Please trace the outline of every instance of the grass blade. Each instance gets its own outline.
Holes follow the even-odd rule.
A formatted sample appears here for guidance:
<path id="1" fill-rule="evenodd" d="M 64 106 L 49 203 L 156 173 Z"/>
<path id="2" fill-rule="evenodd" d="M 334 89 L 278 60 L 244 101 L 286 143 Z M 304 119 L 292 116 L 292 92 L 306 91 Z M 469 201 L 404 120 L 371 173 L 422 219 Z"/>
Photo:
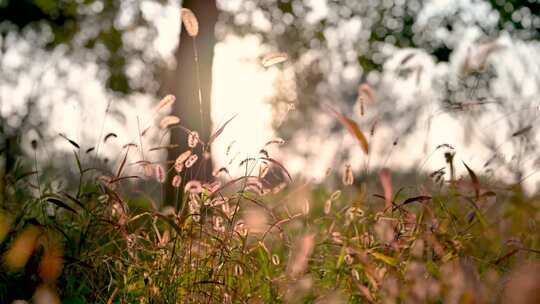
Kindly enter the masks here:
<path id="1" fill-rule="evenodd" d="M 210 146 L 217 137 L 223 132 L 225 127 L 239 114 L 236 114 L 228 120 L 213 134 L 211 136 L 208 141 L 208 146 Z"/>
<path id="2" fill-rule="evenodd" d="M 272 158 L 269 158 L 263 157 L 260 159 L 267 161 L 268 161 L 276 165 L 285 173 L 286 173 L 287 177 L 292 181 L 292 178 L 290 174 L 286 168 L 278 161 Z"/>
<path id="3" fill-rule="evenodd" d="M 475 197 L 477 201 L 480 195 L 480 184 L 477 176 L 471 168 L 464 162 L 463 163 L 467 170 L 472 182 L 475 192 Z"/>
<path id="4" fill-rule="evenodd" d="M 369 145 L 367 139 L 358 126 L 355 122 L 347 117 L 343 114 L 338 112 L 338 111 L 331 109 L 331 110 L 337 118 L 346 128 L 359 142 L 361 147 L 365 154 L 369 154 Z"/>
<path id="5" fill-rule="evenodd" d="M 78 149 L 80 149 L 80 148 L 79 144 L 74 141 L 70 139 L 65 135 L 61 133 L 59 133 L 59 136 L 66 140 L 72 145 Z"/>
<path id="6" fill-rule="evenodd" d="M 65 203 L 58 199 L 54 198 L 47 198 L 46 201 L 55 205 L 59 207 L 63 208 L 76 214 L 78 214 L 78 212 L 74 209 Z"/>

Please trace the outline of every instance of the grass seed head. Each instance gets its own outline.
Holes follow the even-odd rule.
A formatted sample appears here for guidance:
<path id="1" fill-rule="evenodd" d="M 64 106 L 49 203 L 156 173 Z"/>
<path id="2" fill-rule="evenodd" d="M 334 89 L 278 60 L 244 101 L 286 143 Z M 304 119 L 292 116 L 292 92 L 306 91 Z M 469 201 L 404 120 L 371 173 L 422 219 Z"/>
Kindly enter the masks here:
<path id="1" fill-rule="evenodd" d="M 162 118 L 159 124 L 159 126 L 161 129 L 165 129 L 169 127 L 180 123 L 180 118 L 176 117 L 178 116 L 169 115 Z"/>
<path id="2" fill-rule="evenodd" d="M 181 178 L 179 175 L 175 175 L 172 180 L 171 185 L 175 188 L 179 188 L 181 184 L 182 179 Z"/>
<path id="3" fill-rule="evenodd" d="M 186 8 L 182 8 L 181 11 L 181 17 L 183 25 L 185 29 L 189 36 L 194 37 L 198 36 L 199 30 L 199 24 L 197 19 L 195 15 L 191 10 Z"/>
<path id="4" fill-rule="evenodd" d="M 156 165 L 155 168 L 155 174 L 156 178 L 159 183 L 164 183 L 166 179 L 166 176 L 164 168 L 160 165 Z"/>
<path id="5" fill-rule="evenodd" d="M 176 99 L 174 95 L 166 95 L 159 103 L 156 108 L 156 112 L 158 112 L 174 103 Z"/>
<path id="6" fill-rule="evenodd" d="M 284 62 L 288 59 L 288 55 L 286 53 L 282 52 L 277 52 L 273 53 L 270 53 L 264 56 L 261 61 L 263 67 L 267 68 L 274 65 Z"/>

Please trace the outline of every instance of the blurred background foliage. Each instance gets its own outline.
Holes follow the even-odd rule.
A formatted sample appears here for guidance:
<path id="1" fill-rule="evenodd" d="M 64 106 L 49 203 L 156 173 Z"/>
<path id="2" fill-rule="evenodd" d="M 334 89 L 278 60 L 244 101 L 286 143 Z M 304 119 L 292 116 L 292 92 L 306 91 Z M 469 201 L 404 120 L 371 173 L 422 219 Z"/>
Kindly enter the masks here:
<path id="1" fill-rule="evenodd" d="M 323 104 L 332 104 L 343 111 L 353 113 L 358 97 L 358 86 L 366 82 L 375 89 L 380 100 L 395 100 L 395 84 L 384 80 L 387 62 L 400 51 L 410 50 L 419 57 L 424 55 L 436 65 L 447 63 L 452 67 L 453 54 L 457 52 L 468 28 L 477 29 L 475 44 L 487 46 L 506 34 L 516 41 L 533 41 L 539 37 L 540 29 L 539 3 L 535 1 L 502 0 L 453 2 L 388 0 L 384 1 L 335 1 L 261 0 L 215 1 L 205 0 L 184 2 L 185 7 L 192 7 L 201 20 L 211 11 L 203 8 L 217 6 L 220 14 L 214 29 L 219 42 L 230 35 L 255 35 L 270 49 L 286 52 L 291 59 L 276 83 L 276 92 L 271 101 L 276 119 L 274 126 L 280 135 L 291 141 L 290 151 L 311 158 L 315 151 L 302 150 L 300 143 L 310 138 L 305 131 L 317 129 L 320 138 L 333 137 L 340 128 L 337 122 L 323 119 Z M 17 148 L 9 148 L 31 129 L 43 131 L 47 121 L 45 112 L 37 105 L 46 88 L 39 85 L 45 81 L 29 67 L 24 65 L 11 68 L 11 52 L 22 39 L 26 44 L 20 55 L 44 59 L 42 73 L 55 69 L 59 80 L 53 85 L 60 90 L 74 64 L 97 63 L 96 77 L 106 89 L 108 98 L 120 99 L 133 94 L 143 93 L 155 96 L 182 86 L 180 66 L 186 66 L 188 61 L 172 64 L 155 49 L 159 20 L 146 12 L 151 8 L 169 5 L 173 7 L 182 5 L 176 1 L 100 0 L 59 1 L 1 0 L 0 5 L 0 25 L 3 72 L 2 83 L 7 86 L 16 84 L 26 75 L 33 75 L 31 91 L 25 98 L 25 109 L 10 113 L 1 119 L 4 142 L 1 147 L 5 153 L 12 151 L 22 152 Z M 365 129 L 378 120 L 396 121 L 395 138 L 402 138 L 418 127 L 419 117 L 430 99 L 438 99 L 444 110 L 455 113 L 467 107 L 466 103 L 493 102 L 499 106 L 495 112 L 510 113 L 516 111 L 516 105 L 503 100 L 493 92 L 493 80 L 499 71 L 489 70 L 457 76 L 450 73 L 433 80 L 436 96 L 417 96 L 418 102 L 401 107 L 387 103 L 366 119 Z M 398 78 L 420 78 L 422 71 L 408 66 L 402 56 L 402 67 L 394 69 Z M 528 125 L 516 125 L 516 121 L 531 121 L 530 112 L 521 111 L 522 117 L 513 116 L 508 125 L 515 132 Z M 508 77 L 509 87 L 520 93 L 520 80 Z M 486 110 L 468 111 L 465 125 Z M 69 65 L 57 64 L 46 55 L 69 59 Z M 208 62 L 210 71 L 213 53 L 209 52 L 199 62 Z M 211 129 L 209 118 L 206 126 L 188 123 L 194 129 Z M 69 97 L 78 95 L 77 89 L 64 87 Z M 204 99 L 205 109 L 210 109 L 210 91 Z M 202 86 L 210 88 L 211 78 L 204 78 Z M 348 159 L 355 150 L 342 153 L 341 158 Z M 10 104 L 10 96 L 2 96 L 2 104 Z M 113 106 L 110 111 L 121 117 L 123 113 Z M 497 142 L 484 142 L 489 147 L 497 147 Z M 188 91 L 185 86 L 193 87 L 195 83 L 187 83 L 180 92 Z M 215 41 L 211 41 L 205 47 L 212 49 Z M 281 118 L 290 111 L 286 119 Z"/>
<path id="2" fill-rule="evenodd" d="M 19 1 L 3 0 L 0 4 L 0 20 L 2 20 L 2 34 L 5 38 L 10 32 L 22 33 L 31 29 L 43 36 L 45 41 L 41 46 L 48 50 L 61 46 L 67 47 L 70 52 L 88 51 L 85 55 L 92 57 L 84 57 L 79 60 L 94 60 L 107 71 L 105 83 L 110 90 L 124 94 L 145 89 L 141 85 L 130 81 L 126 73 L 127 63 L 135 57 L 141 58 L 147 47 L 144 42 L 136 46 L 127 42 L 125 36 L 138 30 L 137 39 L 146 40 L 155 34 L 155 28 L 153 23 L 143 17 L 140 7 L 140 3 L 131 1 L 111 1 L 89 0 L 81 1 L 25 0 Z M 156 1 L 162 4 L 166 1 Z"/>

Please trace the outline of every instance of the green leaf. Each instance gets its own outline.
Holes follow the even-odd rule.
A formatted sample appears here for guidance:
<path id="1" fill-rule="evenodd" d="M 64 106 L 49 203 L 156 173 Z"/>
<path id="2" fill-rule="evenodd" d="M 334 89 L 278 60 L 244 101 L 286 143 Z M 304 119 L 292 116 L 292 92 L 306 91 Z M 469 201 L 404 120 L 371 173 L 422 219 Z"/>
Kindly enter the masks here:
<path id="1" fill-rule="evenodd" d="M 58 199 L 54 198 L 47 198 L 46 201 L 55 205 L 59 207 L 63 208 L 76 214 L 78 214 L 78 212 L 74 209 L 62 201 Z"/>

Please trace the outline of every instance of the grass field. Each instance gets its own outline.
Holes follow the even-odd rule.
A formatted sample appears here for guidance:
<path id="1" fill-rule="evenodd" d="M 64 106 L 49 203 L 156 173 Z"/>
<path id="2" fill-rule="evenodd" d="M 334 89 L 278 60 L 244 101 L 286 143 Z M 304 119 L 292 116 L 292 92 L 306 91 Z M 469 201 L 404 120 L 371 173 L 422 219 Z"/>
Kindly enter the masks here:
<path id="1" fill-rule="evenodd" d="M 5 177 L 5 205 L 0 216 L 0 250 L 3 262 L 0 274 L 0 303 L 11 303 L 17 299 L 45 303 L 95 303 L 501 303 L 537 303 L 539 294 L 539 202 L 536 196 L 527 196 L 518 185 L 488 184 L 465 164 L 455 164 L 451 147 L 442 147 L 436 152 L 446 154 L 447 166 L 437 172 L 418 173 L 414 181 L 403 187 L 392 182 L 392 175 L 400 175 L 385 168 L 370 168 L 355 175 L 349 166 L 332 169 L 323 183 L 316 184 L 302 177 L 291 177 L 283 165 L 263 151 L 259 157 L 243 161 L 245 176 L 231 177 L 225 168 L 216 170 L 211 180 L 204 182 L 195 179 L 191 166 L 206 161 L 203 156 L 212 140 L 204 144 L 194 132 L 190 138 L 190 151 L 180 155 L 174 164 L 157 163 L 139 158 L 140 147 L 134 144 L 125 146 L 114 172 L 100 171 L 93 157 L 81 162 L 84 153 L 77 143 L 67 139 L 74 149 L 72 160 L 78 174 L 74 189 L 67 190 L 49 173 L 39 172 L 38 166 L 30 160 Z M 335 111 L 336 116 L 360 143 L 359 153 L 369 153 L 367 140 L 352 120 Z M 169 96 L 156 108 L 160 121 L 155 127 L 160 133 L 179 126 L 176 118 L 159 113 L 165 104 L 175 101 Z M 170 183 L 181 194 L 174 203 L 156 200 Z M 455 177 L 455 166 L 464 166 L 469 175 Z M 284 144 L 282 140 L 273 140 L 267 146 Z M 172 179 L 166 176 L 169 171 L 177 172 Z M 227 129 L 225 124 L 215 135 Z"/>
<path id="2" fill-rule="evenodd" d="M 199 138 L 197 133 L 182 126 L 180 118 L 167 113 L 176 97 L 169 95 L 155 105 L 153 120 L 147 127 L 134 132 L 133 142 L 124 145 L 116 162 L 107 165 L 99 151 L 115 133 L 101 134 L 97 148 L 81 149 L 83 145 L 63 136 L 64 143 L 72 146 L 73 154 L 50 161 L 70 165 L 73 172 L 48 170 L 41 154 L 47 143 L 32 141 L 32 157 L 23 157 L 0 179 L 2 204 L 0 211 L 0 303 L 252 303 L 540 303 L 540 268 L 539 197 L 525 193 L 519 184 L 488 182 L 471 167 L 454 159 L 454 148 L 444 144 L 436 149 L 446 160 L 444 167 L 434 172 L 419 171 L 411 175 L 367 164 L 361 172 L 355 172 L 347 165 L 330 169 L 324 181 L 315 183 L 305 176 L 291 176 L 284 165 L 267 151 L 286 144 L 282 139 L 269 140 L 258 156 L 240 161 L 244 175 L 230 176 L 227 168 L 215 168 L 213 176 L 202 177 L 198 168 L 209 164 L 210 147 L 231 120 L 218 127 L 210 138 Z M 148 157 L 151 150 L 166 150 L 168 146 L 149 147 L 142 142 L 152 136 L 163 138 L 174 127 L 188 132 L 188 149 L 170 163 Z M 341 123 L 343 130 L 358 140 L 358 153 L 370 156 L 370 139 L 376 135 L 375 129 L 362 130 L 350 117 L 326 107 L 328 114 Z M 263 67 L 287 61 L 287 54 L 277 53 L 263 59 Z M 365 98 L 373 98 L 370 86 L 359 87 Z M 177 192 L 175 198 L 169 201 L 164 193 L 171 187 Z M 195 23 L 187 23 L 188 32 L 196 30 Z M 455 175 L 457 166 L 466 176 Z"/>

